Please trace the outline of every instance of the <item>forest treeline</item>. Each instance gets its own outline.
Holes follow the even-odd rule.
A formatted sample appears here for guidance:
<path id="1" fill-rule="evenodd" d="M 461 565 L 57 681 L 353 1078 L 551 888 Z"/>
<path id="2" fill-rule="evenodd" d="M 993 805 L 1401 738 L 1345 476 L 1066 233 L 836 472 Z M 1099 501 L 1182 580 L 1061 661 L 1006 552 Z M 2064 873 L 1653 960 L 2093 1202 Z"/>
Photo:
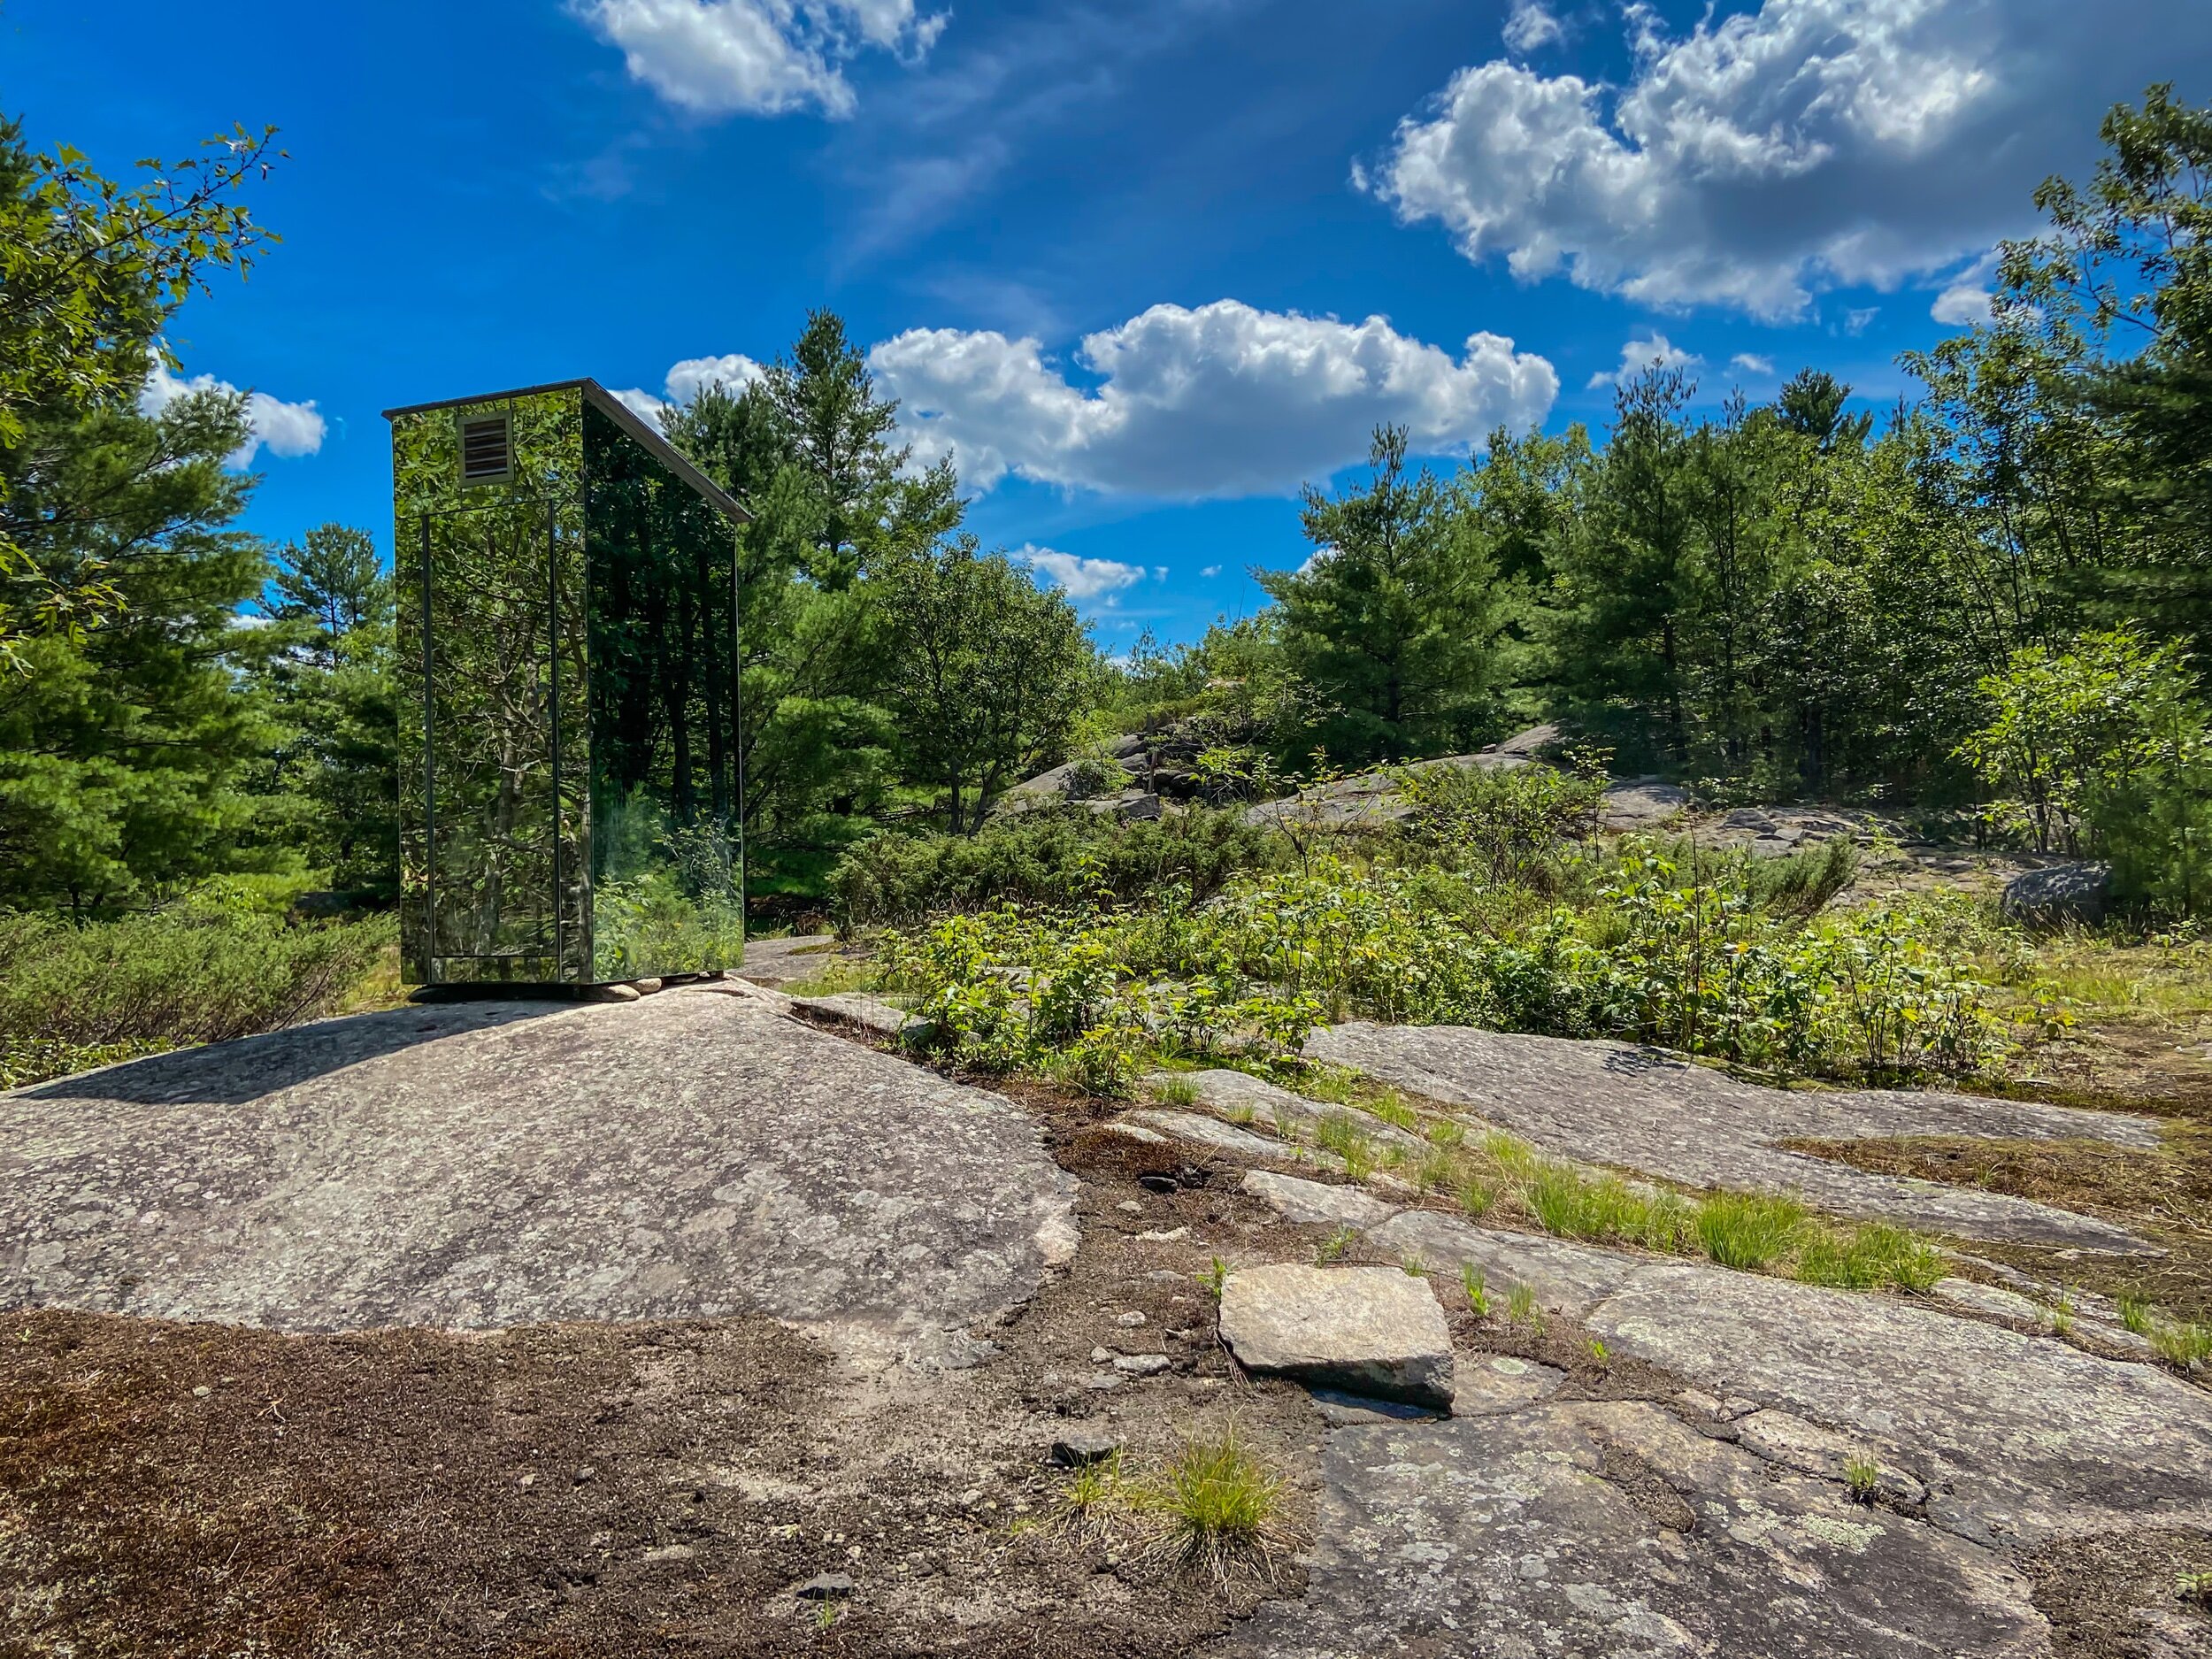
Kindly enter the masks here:
<path id="1" fill-rule="evenodd" d="M 710 384 L 664 418 L 669 440 L 754 511 L 740 537 L 741 821 L 757 894 L 819 895 L 838 856 L 887 824 L 971 835 L 1009 785 L 1129 731 L 1174 734 L 1203 798 L 1276 793 L 1316 770 L 1464 750 L 1540 716 L 1567 720 L 1626 768 L 1694 780 L 1717 798 L 1878 800 L 1974 810 L 1985 835 L 2114 860 L 2139 897 L 2172 910 L 2202 902 L 2212 777 L 2204 686 L 2212 648 L 2212 114 L 2157 88 L 2108 116 L 2095 177 L 2042 187 L 2043 235 L 2007 248 L 1989 319 L 1902 361 L 1916 389 L 1878 412 L 1854 409 L 1848 387 L 1809 367 L 1768 403 L 1704 403 L 1682 371 L 1655 365 L 1623 381 L 1602 429 L 1497 434 L 1457 468 L 1424 466 L 1386 429 L 1356 483 L 1306 493 L 1300 568 L 1256 572 L 1269 604 L 1191 644 L 1104 656 L 1064 595 L 968 533 L 952 467 L 918 468 L 839 318 L 820 311 L 764 376 L 739 388 Z M 88 918 L 150 910 L 215 880 L 244 902 L 380 908 L 396 895 L 394 615 L 375 532 L 333 524 L 274 549 L 238 527 L 256 480 L 228 464 L 250 437 L 244 398 L 211 390 L 141 406 L 173 315 L 204 285 L 269 253 L 243 199 L 270 141 L 239 133 L 135 184 L 111 184 L 68 150 L 36 153 L 12 124 L 0 137 L 0 909 Z"/>

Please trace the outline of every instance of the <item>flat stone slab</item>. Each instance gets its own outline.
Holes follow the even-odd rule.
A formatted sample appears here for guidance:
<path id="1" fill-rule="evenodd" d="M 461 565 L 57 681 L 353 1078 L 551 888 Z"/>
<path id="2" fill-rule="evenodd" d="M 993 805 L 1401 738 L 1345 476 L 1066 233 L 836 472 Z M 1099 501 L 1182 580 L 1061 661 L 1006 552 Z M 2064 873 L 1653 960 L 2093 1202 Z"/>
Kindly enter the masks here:
<path id="1" fill-rule="evenodd" d="M 1010 1102 L 776 1014 L 767 1002 L 699 988 L 603 1008 L 488 1002 L 363 1016 L 152 1058 L 0 1095 L 0 1305 L 52 1305 L 310 1331 L 411 1325 L 477 1328 L 563 1319 L 630 1320 L 741 1313 L 864 1325 L 911 1353 L 964 1342 L 958 1331 L 1022 1301 L 1074 1247 L 1073 1180 L 1054 1164 L 1033 1119 Z"/>
<path id="2" fill-rule="evenodd" d="M 1898 1515 L 1851 1503 L 1839 1482 L 1800 1474 L 1744 1447 L 1701 1435 L 1666 1411 L 1643 1402 L 1541 1404 L 1478 1418 L 1361 1425 L 1329 1433 L 1304 1596 L 1265 1604 L 1221 1648 L 1239 1659 L 1422 1659 L 1433 1655 L 1835 1655 L 1857 1659 L 1971 1655 L 1979 1659 L 2021 1659 L 2051 1653 L 2050 1633 L 2024 1579 L 1997 1554 Z"/>
<path id="3" fill-rule="evenodd" d="M 1368 1235 L 1381 1248 L 1415 1248 L 1432 1268 L 1476 1264 L 1497 1297 L 1517 1284 L 1531 1285 L 1545 1306 L 1578 1319 L 1616 1355 L 1658 1364 L 1712 1396 L 1786 1412 L 1842 1434 L 1928 1488 L 1927 1517 L 1947 1530 L 1981 1543 L 2030 1541 L 2122 1525 L 2212 1525 L 2212 1394 L 2154 1365 L 2096 1357 L 2049 1335 L 2030 1334 L 1955 1316 L 1916 1298 L 1822 1288 L 1757 1274 L 1475 1226 L 1435 1212 L 1405 1211 Z"/>
<path id="4" fill-rule="evenodd" d="M 1356 1109 L 1312 1100 L 1241 1071 L 1223 1068 L 1177 1073 L 1153 1073 L 1141 1081 L 1154 1087 L 1171 1078 L 1191 1087 L 1199 1107 L 1226 1118 L 1246 1114 L 1255 1126 L 1271 1130 L 1281 1124 L 1310 1137 L 1329 1118 L 1347 1118 L 1376 1146 L 1394 1146 L 1418 1151 L 1428 1145 L 1420 1136 Z"/>
<path id="5" fill-rule="evenodd" d="M 1204 1114 L 1163 1109 L 1140 1109 L 1121 1113 L 1113 1122 L 1113 1125 L 1135 1126 L 1244 1158 L 1266 1161 L 1335 1163 L 1333 1156 L 1283 1141 Z"/>
<path id="6" fill-rule="evenodd" d="M 1258 1374 L 1286 1376 L 1322 1388 L 1447 1409 L 1452 1399 L 1453 1356 L 1448 1327 L 1426 1281 L 1391 1268 L 1325 1268 L 1275 1263 L 1231 1273 L 1224 1283 L 1219 1317 L 1220 1334 L 1241 1365 Z"/>
<path id="7" fill-rule="evenodd" d="M 1328 1184 L 1256 1169 L 1245 1174 L 1240 1190 L 1269 1204 L 1286 1219 L 1294 1223 L 1348 1225 L 1363 1230 L 1379 1225 L 1396 1213 L 1396 1207 L 1354 1186 Z"/>
<path id="8" fill-rule="evenodd" d="M 1307 1057 L 1344 1064 L 1445 1103 L 1463 1107 L 1558 1156 L 1629 1169 L 1691 1186 L 1796 1193 L 1814 1206 L 1848 1216 L 1884 1218 L 1950 1234 L 2124 1252 L 2151 1248 L 2126 1229 L 2023 1198 L 1870 1173 L 1778 1147 L 1783 1140 L 1962 1135 L 2008 1139 L 2088 1138 L 2141 1149 L 2160 1144 L 2156 1119 L 1932 1091 L 1798 1091 L 1763 1087 L 1642 1046 L 1493 1033 L 1459 1026 L 1400 1026 L 1356 1022 L 1315 1032 L 1303 1047 Z"/>
<path id="9" fill-rule="evenodd" d="M 746 940 L 741 966 L 736 972 L 740 977 L 756 985 L 774 987 L 815 977 L 837 959 L 837 937 L 834 933 Z"/>

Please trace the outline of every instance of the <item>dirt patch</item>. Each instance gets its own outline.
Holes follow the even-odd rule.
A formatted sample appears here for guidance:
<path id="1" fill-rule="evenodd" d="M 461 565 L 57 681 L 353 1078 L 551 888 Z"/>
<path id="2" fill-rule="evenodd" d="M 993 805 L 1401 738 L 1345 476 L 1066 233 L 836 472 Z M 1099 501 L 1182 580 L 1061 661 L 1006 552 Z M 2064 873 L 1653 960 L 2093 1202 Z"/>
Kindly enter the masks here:
<path id="1" fill-rule="evenodd" d="M 2177 1588 L 2183 1574 L 2212 1571 L 2212 1534 L 2166 1529 L 2144 1530 L 2072 1540 L 2027 1553 L 2020 1563 L 2033 1583 L 2035 1604 L 2051 1622 L 2060 1652 L 2072 1659 L 2180 1659 L 2184 1655 L 2212 1655 L 2212 1607 L 2184 1598 Z"/>

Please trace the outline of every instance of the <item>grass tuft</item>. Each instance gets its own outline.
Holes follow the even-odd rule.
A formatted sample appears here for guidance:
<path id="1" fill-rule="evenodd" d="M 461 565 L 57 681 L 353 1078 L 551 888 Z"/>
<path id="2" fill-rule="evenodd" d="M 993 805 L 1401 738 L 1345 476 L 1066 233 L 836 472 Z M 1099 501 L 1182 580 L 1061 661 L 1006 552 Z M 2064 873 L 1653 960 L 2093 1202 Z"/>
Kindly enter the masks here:
<path id="1" fill-rule="evenodd" d="M 1694 1210 L 1677 1195 L 1633 1188 L 1616 1175 L 1587 1175 L 1574 1165 L 1555 1162 L 1539 1163 L 1525 1178 L 1521 1194 L 1531 1213 L 1548 1233 L 1573 1239 L 1627 1241 L 1669 1252 L 1679 1248 L 1693 1221 Z"/>
<path id="2" fill-rule="evenodd" d="M 1479 1177 L 1470 1175 L 1459 1183 L 1455 1193 L 1459 1207 L 1470 1218 L 1479 1219 L 1488 1214 L 1494 1207 L 1498 1199 L 1497 1189 Z"/>
<path id="3" fill-rule="evenodd" d="M 2192 1322 L 2162 1323 L 2154 1325 L 2148 1336 L 2155 1350 L 2170 1362 L 2184 1369 L 2191 1369 L 2212 1358 L 2212 1325 Z"/>
<path id="4" fill-rule="evenodd" d="M 1230 1565 L 1239 1558 L 1256 1555 L 1265 1564 L 1271 1545 L 1279 1540 L 1278 1521 L 1285 1483 L 1244 1443 L 1233 1425 L 1218 1438 L 1187 1440 L 1167 1466 L 1137 1494 L 1139 1502 L 1165 1522 L 1164 1548 L 1186 1565 L 1206 1567 L 1218 1581 L 1225 1582 Z"/>
<path id="5" fill-rule="evenodd" d="M 1696 1210 L 1695 1233 L 1709 1258 L 1722 1265 L 1745 1271 L 1759 1271 L 1786 1254 L 1802 1233 L 1809 1217 L 1804 1206 L 1793 1199 L 1770 1194 L 1722 1193 L 1706 1201 Z"/>
<path id="6" fill-rule="evenodd" d="M 1348 1225 L 1340 1225 L 1317 1249 L 1316 1264 L 1319 1266 L 1331 1265 L 1343 1259 L 1359 1236 L 1356 1229 Z"/>
<path id="7" fill-rule="evenodd" d="M 1486 1318 L 1490 1315 L 1492 1305 L 1485 1275 L 1470 1263 L 1463 1265 L 1463 1285 L 1471 1310 L 1478 1318 Z"/>
<path id="8" fill-rule="evenodd" d="M 1387 1089 L 1367 1103 L 1367 1110 L 1383 1122 L 1402 1130 L 1417 1133 L 1422 1125 L 1419 1116 L 1395 1091 Z"/>
<path id="9" fill-rule="evenodd" d="M 1838 1288 L 1870 1289 L 1892 1286 L 1924 1294 L 1947 1271 L 1939 1252 L 1903 1229 L 1885 1224 L 1872 1224 L 1854 1228 L 1811 1227 L 1803 1235 L 1794 1274 L 1802 1282 Z"/>
<path id="10" fill-rule="evenodd" d="M 1540 1332 L 1544 1324 L 1543 1311 L 1537 1305 L 1532 1286 L 1524 1284 L 1516 1286 L 1509 1294 L 1508 1303 L 1508 1319 L 1516 1324 L 1525 1325 Z"/>
<path id="11" fill-rule="evenodd" d="M 1195 1106 L 1199 1100 L 1198 1087 L 1191 1079 L 1182 1076 L 1168 1076 L 1156 1079 L 1152 1085 L 1152 1091 L 1155 1100 L 1161 1104 L 1184 1108 Z"/>
<path id="12" fill-rule="evenodd" d="M 1321 1149 L 1333 1154 L 1342 1160 L 1347 1175 L 1354 1181 L 1363 1181 L 1376 1168 L 1376 1154 L 1373 1141 L 1348 1112 L 1331 1112 L 1322 1118 L 1315 1130 L 1315 1144 Z"/>
<path id="13" fill-rule="evenodd" d="M 1844 1472 L 1847 1494 L 1853 1502 L 1863 1504 L 1872 1504 L 1879 1489 L 1880 1471 L 1878 1462 L 1865 1454 L 1855 1454 L 1846 1461 Z"/>

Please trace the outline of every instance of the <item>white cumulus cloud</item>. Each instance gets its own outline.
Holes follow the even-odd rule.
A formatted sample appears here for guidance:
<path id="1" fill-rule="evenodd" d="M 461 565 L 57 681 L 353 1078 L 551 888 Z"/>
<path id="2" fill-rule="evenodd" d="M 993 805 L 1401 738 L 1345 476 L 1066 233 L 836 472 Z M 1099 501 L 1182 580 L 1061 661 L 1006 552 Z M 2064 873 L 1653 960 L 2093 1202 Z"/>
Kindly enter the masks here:
<path id="1" fill-rule="evenodd" d="M 662 429 L 662 418 L 670 406 L 669 402 L 637 388 L 618 389 L 610 388 L 610 395 L 638 416 L 657 433 Z"/>
<path id="2" fill-rule="evenodd" d="M 1617 371 L 1601 371 L 1592 375 L 1586 386 L 1591 388 L 1624 383 L 1649 367 L 1689 370 L 1701 365 L 1704 360 L 1698 354 L 1673 346 L 1663 334 L 1654 334 L 1632 338 L 1624 345 L 1620 365 Z"/>
<path id="3" fill-rule="evenodd" d="M 250 435 L 226 460 L 227 466 L 242 468 L 250 465 L 261 447 L 280 457 L 296 457 L 319 452 L 327 429 L 313 399 L 293 403 L 254 389 L 245 394 Z M 174 374 L 157 360 L 137 401 L 142 412 L 152 416 L 182 396 L 211 391 L 236 396 L 238 388 L 205 373 L 188 379 Z"/>
<path id="4" fill-rule="evenodd" d="M 1187 499 L 1282 493 L 1362 457 L 1378 423 L 1405 425 L 1416 449 L 1432 453 L 1473 445 L 1498 424 L 1520 428 L 1542 419 L 1559 389 L 1551 364 L 1493 333 L 1471 335 L 1459 356 L 1395 332 L 1380 316 L 1355 324 L 1220 301 L 1192 310 L 1166 303 L 1083 339 L 1075 360 L 1102 381 L 1094 389 L 1077 385 L 1046 358 L 1040 341 L 987 331 L 914 329 L 874 346 L 868 364 L 887 392 L 902 402 L 901 420 L 920 461 L 952 455 L 964 481 L 987 488 L 1009 473 L 1047 484 Z"/>
<path id="5" fill-rule="evenodd" d="M 1109 596 L 1144 579 L 1144 567 L 1108 559 L 1087 557 L 1026 543 L 1011 556 L 1017 562 L 1025 563 L 1049 580 L 1050 584 L 1064 590 L 1071 601 L 1080 603 Z"/>
<path id="6" fill-rule="evenodd" d="M 1564 31 L 1558 19 L 1538 0 L 1514 0 L 1509 16 L 1502 32 L 1506 45 L 1515 51 L 1526 53 L 1563 38 Z"/>
<path id="7" fill-rule="evenodd" d="M 1634 63 L 1627 84 L 1616 88 L 1571 74 L 1546 76 L 1504 58 L 1461 69 L 1431 106 L 1402 120 L 1382 158 L 1354 177 L 1406 220 L 1440 222 L 1470 260 L 1500 258 L 1524 280 L 1563 274 L 1578 285 L 1662 308 L 1717 303 L 1773 321 L 1803 316 L 1818 291 L 1843 285 L 1890 288 L 2033 227 L 2032 188 L 2049 173 L 2085 173 L 2096 153 L 2096 119 L 2108 104 L 2156 79 L 2199 82 L 2212 72 L 2212 30 L 2176 27 L 2193 4 L 2170 4 L 2169 27 L 2151 26 L 2152 5 L 2112 11 L 2065 0 L 1770 0 L 1670 37 L 1646 6 L 1628 6 Z"/>
<path id="8" fill-rule="evenodd" d="M 1989 284 L 1998 267 L 2000 254 L 1993 250 L 1949 278 L 1931 307 L 1932 319 L 1947 326 L 1962 326 L 1989 320 L 1993 297 Z"/>
<path id="9" fill-rule="evenodd" d="M 851 114 L 856 100 L 841 66 L 864 49 L 881 50 L 911 63 L 926 54 L 945 25 L 949 13 L 924 14 L 913 0 L 575 0 L 575 8 L 595 32 L 623 51 L 629 73 L 673 104 L 706 115 L 776 115 L 811 107 L 834 118 Z"/>
<path id="10" fill-rule="evenodd" d="M 1738 353 L 1730 357 L 1730 366 L 1740 373 L 1758 377 L 1771 377 L 1775 373 L 1775 362 L 1771 357 L 1761 354 Z"/>
<path id="11" fill-rule="evenodd" d="M 663 415 L 671 406 L 689 402 L 705 385 L 721 384 L 733 396 L 765 374 L 765 366 L 748 356 L 734 353 L 718 357 L 703 357 L 680 361 L 672 366 L 664 380 L 664 396 L 657 396 L 641 388 L 611 389 L 611 395 L 658 430 Z"/>

